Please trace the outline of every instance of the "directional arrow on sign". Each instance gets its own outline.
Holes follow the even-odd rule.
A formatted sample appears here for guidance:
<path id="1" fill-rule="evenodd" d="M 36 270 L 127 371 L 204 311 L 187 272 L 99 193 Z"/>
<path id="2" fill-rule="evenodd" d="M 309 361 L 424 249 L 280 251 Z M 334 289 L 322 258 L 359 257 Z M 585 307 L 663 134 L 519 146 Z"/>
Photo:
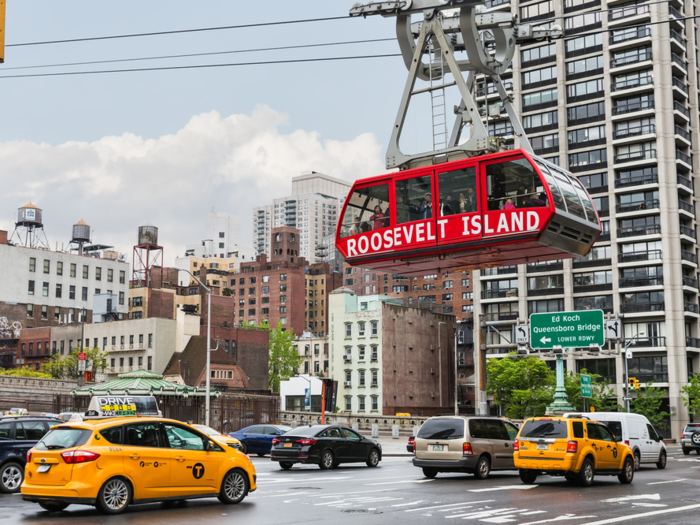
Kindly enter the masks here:
<path id="1" fill-rule="evenodd" d="M 551 342 L 551 338 L 547 338 L 543 336 L 540 340 L 543 344 L 546 344 L 547 342 Z"/>

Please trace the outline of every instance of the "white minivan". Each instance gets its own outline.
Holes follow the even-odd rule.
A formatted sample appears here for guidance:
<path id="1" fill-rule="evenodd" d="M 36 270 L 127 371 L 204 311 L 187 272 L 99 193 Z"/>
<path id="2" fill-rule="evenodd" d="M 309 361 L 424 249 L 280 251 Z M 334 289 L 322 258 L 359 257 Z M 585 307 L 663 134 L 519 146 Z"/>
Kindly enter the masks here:
<path id="1" fill-rule="evenodd" d="M 638 471 L 641 464 L 654 464 L 660 469 L 665 469 L 667 460 L 667 454 L 665 444 L 647 418 L 643 415 L 623 412 L 594 412 L 588 413 L 565 414 L 565 417 L 574 415 L 587 417 L 592 420 L 604 423 L 614 435 L 621 437 L 624 443 L 628 445 L 633 449 L 635 461 L 635 467 Z"/>

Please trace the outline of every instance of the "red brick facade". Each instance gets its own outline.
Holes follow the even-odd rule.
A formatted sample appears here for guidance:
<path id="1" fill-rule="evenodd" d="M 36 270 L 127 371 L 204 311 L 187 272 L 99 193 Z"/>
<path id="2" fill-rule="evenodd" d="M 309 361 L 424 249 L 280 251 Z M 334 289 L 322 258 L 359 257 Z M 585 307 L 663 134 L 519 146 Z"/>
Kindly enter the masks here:
<path id="1" fill-rule="evenodd" d="M 244 370 L 248 377 L 248 388 L 255 390 L 268 390 L 269 356 L 269 331 L 238 328 L 225 328 L 218 326 L 212 328 L 211 338 L 221 341 L 220 347 Z M 206 325 L 201 327 L 200 334 L 206 336 Z"/>
<path id="2" fill-rule="evenodd" d="M 38 371 L 42 363 L 47 362 L 52 352 L 50 347 L 51 335 L 51 327 L 43 327 L 45 328 L 24 329 L 20 332 L 20 336 L 17 354 L 17 362 L 22 366 L 27 366 Z"/>

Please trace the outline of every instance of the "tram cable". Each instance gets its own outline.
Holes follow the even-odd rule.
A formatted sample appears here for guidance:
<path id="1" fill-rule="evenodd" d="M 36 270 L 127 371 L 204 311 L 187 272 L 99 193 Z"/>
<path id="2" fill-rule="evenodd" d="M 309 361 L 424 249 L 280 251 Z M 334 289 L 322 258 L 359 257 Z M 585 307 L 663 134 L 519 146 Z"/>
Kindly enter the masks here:
<path id="1" fill-rule="evenodd" d="M 260 52 L 286 50 L 334 46 L 395 41 L 395 38 L 379 38 L 373 39 L 337 42 L 311 44 L 262 48 L 210 52 L 170 55 L 146 57 L 141 57 L 79 62 L 22 66 L 6 68 L 4 66 L 0 71 L 31 69 L 57 67 L 114 63 L 167 59 L 195 57 Z"/>
<path id="2" fill-rule="evenodd" d="M 174 70 L 197 69 L 230 67 L 285 64 L 298 63 L 307 63 L 352 60 L 397 57 L 403 56 L 399 53 L 392 54 L 368 55 L 353 56 L 297 59 L 232 63 L 171 66 L 130 69 L 87 71 L 48 73 L 27 74 L 13 75 L 1 75 L 0 79 L 13 78 L 21 78 L 44 77 L 67 76 L 100 74 L 119 73 Z"/>

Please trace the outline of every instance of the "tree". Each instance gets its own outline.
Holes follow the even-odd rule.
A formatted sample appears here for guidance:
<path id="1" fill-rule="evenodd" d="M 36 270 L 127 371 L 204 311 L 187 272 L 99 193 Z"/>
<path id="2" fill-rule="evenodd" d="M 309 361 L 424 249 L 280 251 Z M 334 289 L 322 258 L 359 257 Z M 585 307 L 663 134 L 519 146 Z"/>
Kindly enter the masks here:
<path id="1" fill-rule="evenodd" d="M 609 380 L 602 380 L 601 376 L 597 374 L 588 374 L 587 369 L 582 369 L 580 373 L 575 373 L 570 371 L 565 374 L 565 384 L 568 400 L 578 411 L 584 411 L 583 398 L 581 395 L 581 382 L 580 378 L 581 374 L 591 375 L 592 397 L 586 400 L 586 409 L 590 409 L 592 405 L 596 411 L 616 411 L 622 408 L 617 402 L 617 398 Z"/>
<path id="2" fill-rule="evenodd" d="M 700 415 L 700 375 L 696 374 L 691 377 L 689 383 L 681 388 L 681 396 L 685 406 L 688 410 L 691 417 L 696 418 Z"/>
<path id="3" fill-rule="evenodd" d="M 233 295 L 233 291 L 230 288 L 226 287 L 222 290 L 222 295 L 228 297 L 232 296 Z"/>
<path id="4" fill-rule="evenodd" d="M 49 362 L 43 365 L 43 372 L 54 378 L 61 379 L 76 379 L 80 376 L 79 367 L 79 353 L 83 352 L 82 346 L 78 344 L 68 355 L 64 356 L 57 354 L 52 355 Z M 107 353 L 101 351 L 99 347 L 85 349 L 86 357 L 86 371 L 96 373 L 103 372 L 107 365 Z"/>
<path id="5" fill-rule="evenodd" d="M 487 391 L 494 396 L 495 404 L 502 407 L 506 416 L 515 419 L 544 415 L 547 405 L 552 401 L 555 382 L 555 375 L 545 362 L 535 357 L 520 359 L 505 358 L 497 359 L 489 359 L 487 366 Z"/>
<path id="6" fill-rule="evenodd" d="M 665 428 L 665 419 L 671 414 L 660 410 L 661 405 L 664 399 L 664 390 L 654 387 L 649 382 L 645 388 L 639 390 L 636 397 L 630 403 L 631 412 L 646 416 L 654 427 Z"/>
<path id="7" fill-rule="evenodd" d="M 292 329 L 284 330 L 284 326 L 279 320 L 276 328 L 269 331 L 270 336 L 269 351 L 269 386 L 273 392 L 280 392 L 280 382 L 288 379 L 296 374 L 302 359 L 293 343 L 295 337 Z"/>

